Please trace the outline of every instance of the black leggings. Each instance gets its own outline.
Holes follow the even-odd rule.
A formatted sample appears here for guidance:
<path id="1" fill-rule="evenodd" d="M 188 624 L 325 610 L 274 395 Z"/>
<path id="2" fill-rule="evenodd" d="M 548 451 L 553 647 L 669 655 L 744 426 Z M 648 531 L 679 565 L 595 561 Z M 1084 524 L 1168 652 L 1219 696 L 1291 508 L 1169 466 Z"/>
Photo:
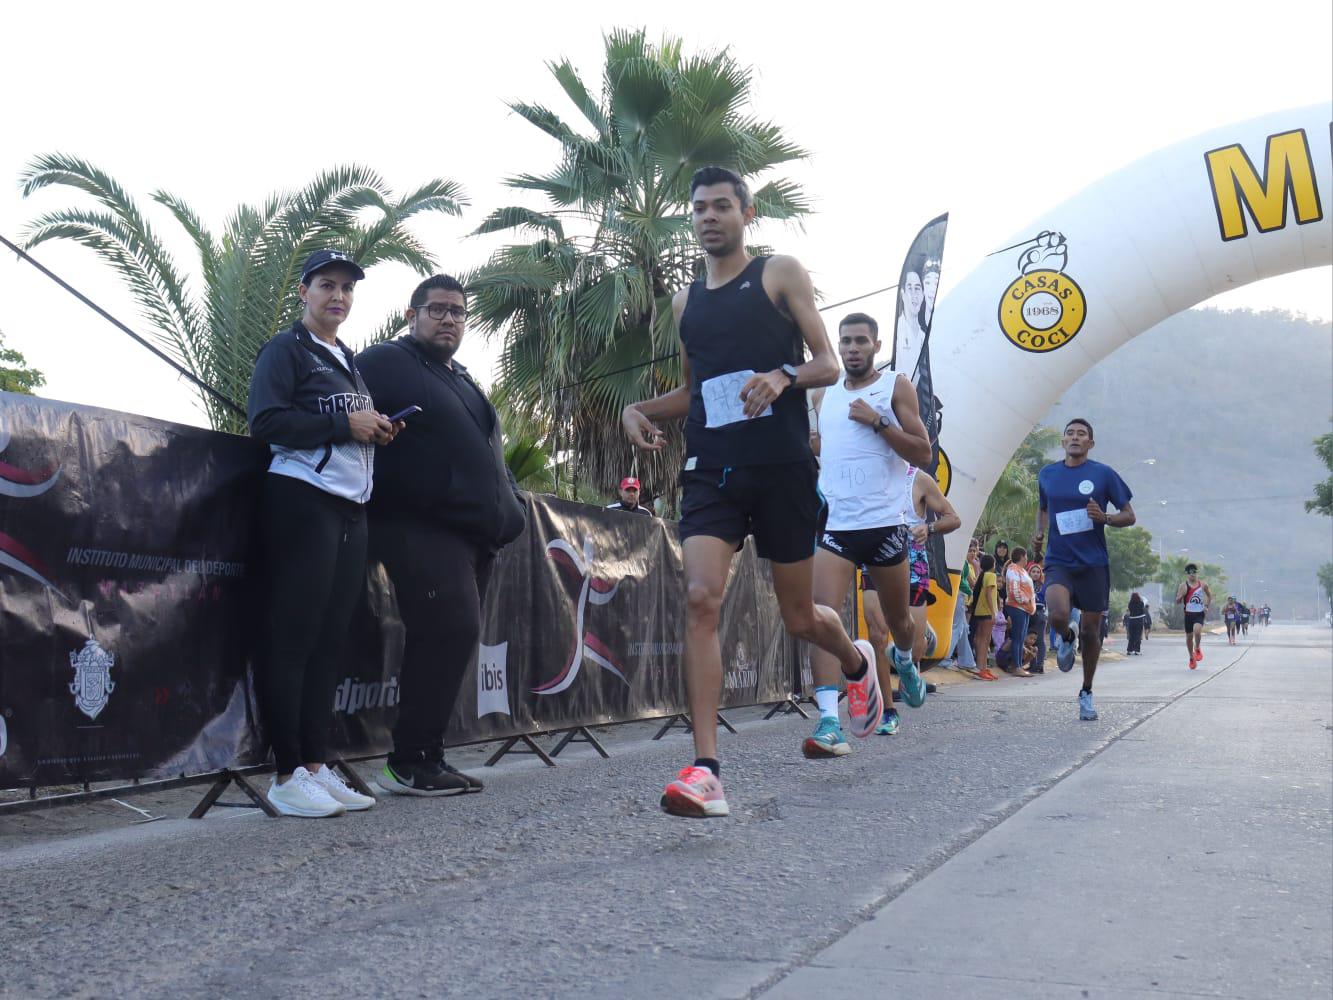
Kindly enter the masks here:
<path id="1" fill-rule="evenodd" d="M 368 530 L 361 505 L 339 498 L 293 477 L 268 474 L 260 513 L 267 581 L 267 626 L 261 686 L 264 719 L 279 775 L 290 773 L 299 765 L 326 761 L 335 694 L 348 625 L 364 584 Z"/>
<path id="2" fill-rule="evenodd" d="M 466 672 L 477 652 L 482 623 L 482 607 L 494 560 L 492 551 L 444 527 L 403 519 L 376 518 L 372 528 L 375 557 L 382 559 L 394 587 L 397 605 L 406 633 L 399 683 L 399 713 L 393 732 L 394 758 L 403 759 L 439 752 Z"/>

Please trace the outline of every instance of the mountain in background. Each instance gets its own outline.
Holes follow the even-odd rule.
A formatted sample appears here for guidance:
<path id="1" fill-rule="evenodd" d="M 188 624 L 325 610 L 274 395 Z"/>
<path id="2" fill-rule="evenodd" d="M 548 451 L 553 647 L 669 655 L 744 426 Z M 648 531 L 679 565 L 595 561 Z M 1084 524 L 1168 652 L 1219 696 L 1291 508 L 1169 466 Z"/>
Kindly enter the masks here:
<path id="1" fill-rule="evenodd" d="M 1072 417 L 1083 416 L 1094 424 L 1096 444 L 1092 457 L 1116 468 L 1133 490 L 1138 523 L 1149 529 L 1165 555 L 1188 549 L 1188 557 L 1222 566 L 1228 574 L 1228 591 L 1253 602 L 1272 604 L 1275 619 L 1322 616 L 1325 606 L 1316 579 L 1317 567 L 1333 558 L 1333 521 L 1304 511 L 1303 504 L 1327 473 L 1313 451 L 1313 439 L 1329 430 L 1333 409 L 1333 325 L 1278 311 L 1196 309 L 1178 314 L 1142 334 L 1097 365 L 1063 395 L 1042 422 L 1059 429 Z"/>

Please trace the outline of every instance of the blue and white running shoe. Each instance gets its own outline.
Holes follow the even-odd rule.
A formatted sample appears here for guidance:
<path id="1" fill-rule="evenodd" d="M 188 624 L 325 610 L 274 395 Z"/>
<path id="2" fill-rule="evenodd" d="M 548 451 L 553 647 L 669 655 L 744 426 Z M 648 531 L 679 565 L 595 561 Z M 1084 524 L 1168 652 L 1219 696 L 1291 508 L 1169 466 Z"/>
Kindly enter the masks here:
<path id="1" fill-rule="evenodd" d="M 1056 647 L 1056 658 L 1059 669 L 1063 672 L 1069 672 L 1073 667 L 1077 649 L 1076 639 L 1069 639 L 1068 633 L 1057 636 Z"/>
<path id="2" fill-rule="evenodd" d="M 1092 692 L 1084 691 L 1080 691 L 1078 700 L 1079 702 L 1079 719 L 1083 721 L 1095 721 L 1099 719 L 1098 714 L 1094 706 Z"/>
<path id="3" fill-rule="evenodd" d="M 915 708 L 919 707 L 924 703 L 927 694 L 926 685 L 911 657 L 901 658 L 896 646 L 890 648 L 890 654 L 895 668 L 899 677 L 899 687 L 908 706 Z"/>
<path id="4" fill-rule="evenodd" d="M 842 732 L 838 720 L 827 717 L 821 717 L 813 734 L 805 740 L 802 746 L 803 753 L 807 758 L 814 759 L 843 756 L 851 753 L 851 749 Z"/>

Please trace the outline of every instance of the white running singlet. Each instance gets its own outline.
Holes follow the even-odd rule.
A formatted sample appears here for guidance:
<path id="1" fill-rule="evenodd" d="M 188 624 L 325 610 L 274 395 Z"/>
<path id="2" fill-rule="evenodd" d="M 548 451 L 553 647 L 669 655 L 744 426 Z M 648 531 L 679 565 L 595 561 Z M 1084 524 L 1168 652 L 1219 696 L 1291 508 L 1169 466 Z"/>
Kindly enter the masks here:
<path id="1" fill-rule="evenodd" d="M 901 525 L 909 503 L 907 491 L 907 464 L 874 429 L 849 418 L 849 409 L 854 399 L 861 398 L 896 427 L 901 427 L 892 406 L 893 388 L 900 373 L 886 372 L 873 382 L 859 389 L 848 390 L 843 378 L 825 390 L 819 412 L 820 464 L 819 488 L 830 506 L 826 530 L 841 531 Z"/>
<path id="2" fill-rule="evenodd" d="M 1203 613 L 1205 610 L 1205 597 L 1202 584 L 1197 585 L 1191 589 L 1187 582 L 1186 586 L 1187 587 L 1184 605 L 1185 611 L 1191 613 Z"/>

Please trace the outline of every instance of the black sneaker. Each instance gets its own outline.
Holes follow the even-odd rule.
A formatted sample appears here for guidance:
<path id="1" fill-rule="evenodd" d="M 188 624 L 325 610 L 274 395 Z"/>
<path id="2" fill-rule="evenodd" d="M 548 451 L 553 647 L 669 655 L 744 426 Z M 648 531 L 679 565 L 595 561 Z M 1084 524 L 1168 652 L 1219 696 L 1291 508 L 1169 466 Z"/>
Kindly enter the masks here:
<path id="1" fill-rule="evenodd" d="M 446 762 L 441 758 L 439 762 L 441 769 L 446 772 L 456 775 L 468 783 L 468 788 L 465 790 L 470 793 L 480 792 L 484 789 L 484 785 L 482 781 L 472 776 L 457 770 Z"/>
<path id="2" fill-rule="evenodd" d="M 392 793 L 417 796 L 439 796 L 461 794 L 471 790 L 469 779 L 438 761 L 428 760 L 421 756 L 410 758 L 390 758 L 376 777 L 376 781 L 383 789 Z"/>

